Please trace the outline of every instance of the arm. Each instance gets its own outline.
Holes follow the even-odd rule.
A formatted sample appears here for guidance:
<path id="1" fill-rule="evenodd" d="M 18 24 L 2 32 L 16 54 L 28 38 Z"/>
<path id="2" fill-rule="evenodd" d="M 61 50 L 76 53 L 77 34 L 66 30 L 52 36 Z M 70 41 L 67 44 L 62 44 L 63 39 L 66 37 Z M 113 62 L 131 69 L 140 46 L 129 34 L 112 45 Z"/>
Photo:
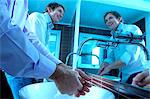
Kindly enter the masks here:
<path id="1" fill-rule="evenodd" d="M 24 77 L 44 78 L 48 78 L 51 74 L 52 75 L 56 68 L 56 66 L 53 62 L 49 60 L 38 52 L 28 39 L 26 37 L 19 27 L 17 26 L 12 25 L 10 21 L 9 13 L 7 8 L 8 4 L 7 5 L 7 0 L 0 0 L 0 40 L 0 67 L 8 73 L 15 76 Z"/>
<path id="2" fill-rule="evenodd" d="M 125 62 L 124 64 L 121 60 L 117 60 L 119 61 L 116 61 L 112 64 L 106 66 L 102 68 L 99 74 L 102 75 L 103 75 L 109 72 L 110 70 L 115 69 L 122 68 L 120 67 L 125 66 Z"/>
<path id="3" fill-rule="evenodd" d="M 114 59 L 114 54 L 113 50 L 109 48 L 107 51 L 107 57 L 100 66 L 100 68 L 98 72 L 99 75 L 101 75 L 101 74 L 107 66 L 108 66 L 113 63 Z"/>
<path id="4" fill-rule="evenodd" d="M 85 89 L 83 89 L 84 84 L 80 81 L 79 80 L 78 75 L 75 75 L 79 73 L 74 71 L 73 71 L 65 66 L 57 66 L 57 69 L 55 64 L 56 63 L 54 63 L 38 52 L 34 46 L 31 43 L 26 36 L 21 30 L 18 26 L 15 26 L 10 23 L 10 19 L 7 8 L 8 4 L 7 5 L 7 0 L 0 0 L 0 45 L 0 67 L 8 73 L 15 76 L 22 77 L 28 77 L 41 78 L 45 78 L 54 77 L 52 78 L 56 83 L 56 85 L 61 86 L 62 86 L 62 87 L 59 87 L 61 93 L 69 94 L 73 94 L 78 93 L 78 90 L 85 91 Z M 69 85 L 66 85 L 66 82 L 70 82 L 70 81 L 72 82 L 67 84 Z M 63 74 L 59 77 L 56 76 L 60 74 Z M 61 79 L 64 81 L 60 82 L 60 80 Z M 65 89 L 68 87 L 70 88 Z M 64 87 L 63 86 L 67 86 L 66 87 Z"/>
<path id="5" fill-rule="evenodd" d="M 115 61 L 110 64 L 106 65 L 108 66 L 103 66 L 103 67 L 100 72 L 100 73 L 98 74 L 103 75 L 107 73 L 111 70 L 113 69 L 117 69 L 122 67 L 128 64 L 131 59 L 131 57 L 130 53 L 126 50 L 125 50 L 122 55 L 117 58 L 119 59 Z M 124 48 L 126 47 L 128 46 L 124 46 Z M 113 53 L 112 54 L 113 56 Z M 127 57 L 128 57 L 128 58 L 127 59 Z"/>
<path id="6" fill-rule="evenodd" d="M 47 48 L 39 39 L 37 35 L 38 34 L 44 34 L 42 30 L 43 30 L 43 26 L 39 23 L 39 19 L 36 14 L 31 14 L 28 18 L 28 24 L 26 24 L 27 29 L 28 27 L 29 33 L 28 31 L 27 35 L 29 39 L 32 43 L 37 49 L 41 54 L 45 56 L 52 61 L 57 64 L 62 63 L 61 61 L 51 54 L 49 50 Z M 31 27 L 33 28 L 30 28 Z"/>

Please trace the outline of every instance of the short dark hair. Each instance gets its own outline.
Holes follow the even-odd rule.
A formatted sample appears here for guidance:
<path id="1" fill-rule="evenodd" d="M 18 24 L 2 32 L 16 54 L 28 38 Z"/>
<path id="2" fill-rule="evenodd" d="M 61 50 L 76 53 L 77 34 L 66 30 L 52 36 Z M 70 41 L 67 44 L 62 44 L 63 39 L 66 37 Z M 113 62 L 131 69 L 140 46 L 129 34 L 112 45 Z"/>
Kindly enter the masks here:
<path id="1" fill-rule="evenodd" d="M 105 17 L 109 14 L 110 14 L 114 15 L 117 19 L 120 18 L 121 18 L 121 16 L 118 12 L 114 11 L 108 11 L 110 12 L 106 12 L 104 16 L 104 21 L 105 19 Z"/>
<path id="2" fill-rule="evenodd" d="M 58 7 L 62 7 L 65 12 L 65 8 L 63 7 L 64 6 L 55 2 L 51 2 L 53 3 L 49 3 L 46 7 L 45 12 L 48 12 L 47 7 L 51 8 L 53 10 L 57 8 Z"/>

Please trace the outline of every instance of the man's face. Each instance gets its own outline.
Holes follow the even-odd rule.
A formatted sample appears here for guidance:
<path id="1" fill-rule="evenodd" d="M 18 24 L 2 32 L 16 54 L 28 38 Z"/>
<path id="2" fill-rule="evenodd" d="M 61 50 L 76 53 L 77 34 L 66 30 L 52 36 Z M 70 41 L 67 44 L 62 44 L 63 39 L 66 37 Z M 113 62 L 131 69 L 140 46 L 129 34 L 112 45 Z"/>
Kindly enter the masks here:
<path id="1" fill-rule="evenodd" d="M 53 10 L 51 10 L 51 12 L 49 14 L 52 19 L 53 22 L 56 23 L 54 22 L 59 22 L 62 18 L 64 14 L 64 11 L 62 7 L 58 7 Z"/>
<path id="2" fill-rule="evenodd" d="M 113 15 L 110 13 L 106 15 L 105 19 L 105 23 L 108 27 L 109 28 L 112 30 L 115 30 L 118 26 L 121 20 L 121 18 L 117 18 Z"/>

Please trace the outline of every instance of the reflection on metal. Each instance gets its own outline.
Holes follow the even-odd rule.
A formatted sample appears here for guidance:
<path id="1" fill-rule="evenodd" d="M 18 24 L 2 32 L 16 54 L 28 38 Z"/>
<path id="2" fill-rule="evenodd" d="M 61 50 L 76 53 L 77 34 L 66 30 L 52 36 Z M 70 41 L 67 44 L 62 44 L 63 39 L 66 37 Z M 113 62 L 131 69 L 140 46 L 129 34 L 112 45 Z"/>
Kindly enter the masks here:
<path id="1" fill-rule="evenodd" d="M 67 55 L 65 64 L 67 65 L 70 57 L 71 55 L 78 54 L 76 53 L 70 52 L 72 53 L 70 53 Z"/>
<path id="2" fill-rule="evenodd" d="M 119 33 L 114 33 L 114 37 L 117 38 L 130 42 L 138 42 L 136 43 L 142 42 L 145 38 L 146 37 L 145 34 L 141 35 L 134 35 L 134 34 L 130 32 L 130 33 L 125 34 Z"/>
<path id="3" fill-rule="evenodd" d="M 100 60 L 98 56 L 94 54 L 88 53 L 82 53 L 78 56 L 83 56 L 87 55 L 94 56 L 99 60 L 99 66 L 100 64 Z M 70 52 L 72 53 L 70 53 L 67 55 L 65 64 L 67 65 L 69 60 L 70 56 L 75 54 L 79 55 L 76 53 Z M 94 65 L 93 64 L 93 66 L 94 66 Z"/>
<path id="4" fill-rule="evenodd" d="M 80 44 L 77 51 L 77 55 L 80 55 L 82 51 L 82 49 L 85 43 L 89 41 L 97 41 L 101 43 L 98 44 L 97 42 L 97 46 L 102 47 L 100 46 L 105 47 L 107 47 L 105 48 L 110 47 L 115 47 L 119 44 L 120 44 L 135 45 L 140 46 L 143 50 L 145 53 L 147 60 L 150 60 L 150 57 L 147 49 L 146 48 L 141 42 L 142 41 L 144 37 L 143 36 L 139 36 L 135 37 L 136 36 L 128 37 L 128 39 L 125 37 L 121 35 L 120 39 L 118 35 L 117 39 L 112 40 L 108 39 L 100 38 L 102 39 L 98 38 L 89 38 L 82 42 L 81 45 Z M 122 39 L 123 38 L 125 39 Z M 135 39 L 132 39 L 133 38 Z"/>
<path id="5" fill-rule="evenodd" d="M 128 84 L 122 83 L 117 81 L 113 81 L 102 77 L 98 75 L 91 74 L 87 74 L 91 77 L 91 79 L 90 83 L 95 86 L 97 86 L 108 90 L 114 93 L 116 93 L 121 96 L 122 96 L 123 99 L 149 99 L 150 97 L 149 92 L 150 94 L 150 91 L 143 88 L 138 87 Z"/>

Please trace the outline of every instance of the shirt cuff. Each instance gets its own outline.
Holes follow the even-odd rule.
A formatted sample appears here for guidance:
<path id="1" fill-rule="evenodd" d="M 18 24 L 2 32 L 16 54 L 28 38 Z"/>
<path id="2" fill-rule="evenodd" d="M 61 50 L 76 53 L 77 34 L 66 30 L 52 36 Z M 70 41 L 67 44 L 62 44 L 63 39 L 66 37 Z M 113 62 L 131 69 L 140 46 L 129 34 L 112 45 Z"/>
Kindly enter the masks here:
<path id="1" fill-rule="evenodd" d="M 40 60 L 42 61 L 40 61 L 38 66 L 36 67 L 35 67 L 37 71 L 37 74 L 38 72 L 41 73 L 37 75 L 39 75 L 39 78 L 41 74 L 41 77 L 48 78 L 55 72 L 56 68 L 56 64 L 52 61 L 50 60 L 46 57 L 42 55 L 40 55 Z"/>
<path id="2" fill-rule="evenodd" d="M 47 55 L 48 59 L 49 59 L 55 63 L 56 64 L 58 64 L 63 63 L 63 62 L 56 58 L 56 57 L 49 53 L 48 57 Z"/>

